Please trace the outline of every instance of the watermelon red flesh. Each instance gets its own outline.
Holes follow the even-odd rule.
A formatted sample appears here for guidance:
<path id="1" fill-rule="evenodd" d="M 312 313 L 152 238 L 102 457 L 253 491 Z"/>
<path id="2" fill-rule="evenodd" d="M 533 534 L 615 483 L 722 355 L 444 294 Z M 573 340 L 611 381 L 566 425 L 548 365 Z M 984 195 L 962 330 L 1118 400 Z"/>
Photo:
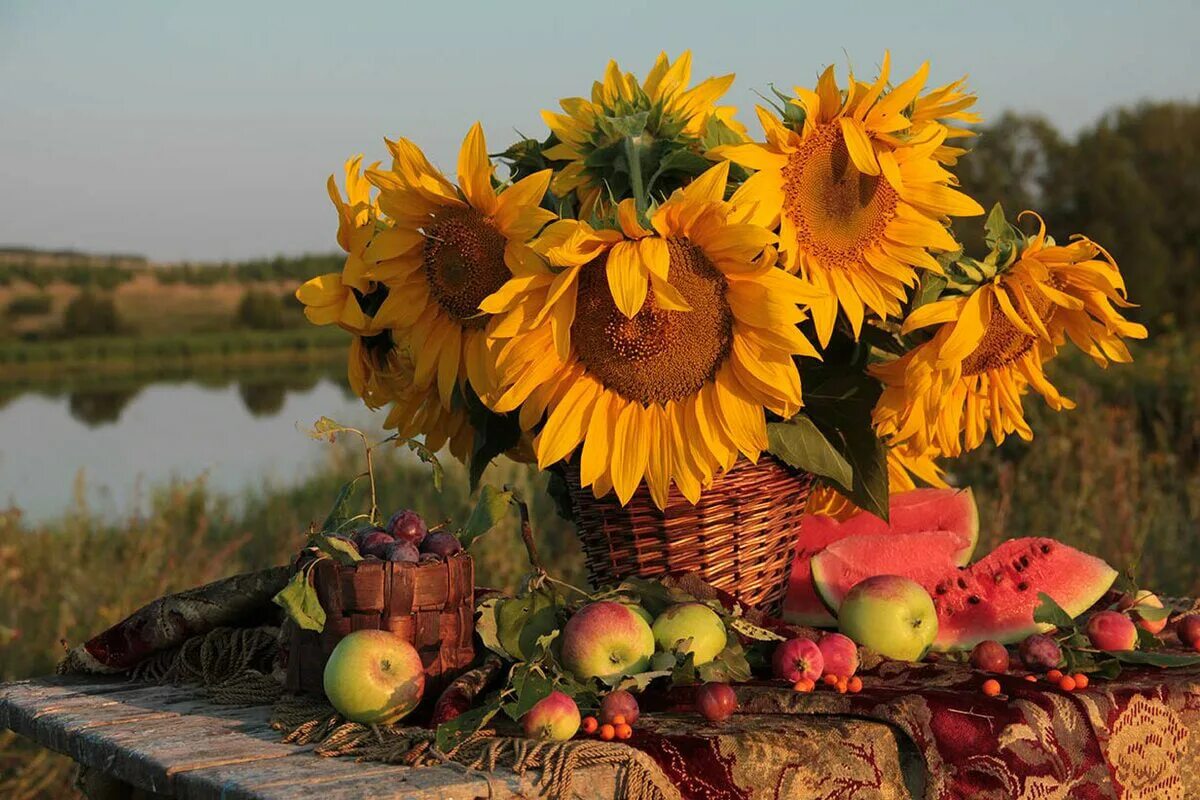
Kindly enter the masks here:
<path id="1" fill-rule="evenodd" d="M 829 517 L 807 514 L 803 521 L 790 576 L 789 590 L 784 602 L 783 615 L 788 622 L 819 627 L 833 627 L 836 621 L 817 594 L 813 586 L 809 561 L 812 557 L 832 543 L 854 535 L 869 534 L 897 534 L 936 530 L 954 531 L 970 544 L 962 551 L 959 563 L 964 564 L 969 561 L 978 537 L 979 525 L 978 513 L 971 489 L 917 489 L 891 495 L 889 502 L 889 523 L 867 512 L 860 512 L 841 522 Z"/>
<path id="2" fill-rule="evenodd" d="M 878 575 L 897 575 L 911 579 L 927 588 L 940 580 L 963 559 L 962 551 L 973 549 L 973 542 L 965 541 L 958 533 L 951 531 L 925 531 L 914 533 L 851 536 L 829 545 L 811 559 L 812 581 L 818 596 L 834 614 L 851 588 L 863 580 Z"/>
<path id="3" fill-rule="evenodd" d="M 948 569 L 941 578 L 925 585 L 933 598 L 938 613 L 939 631 L 933 649 L 942 650 L 969 649 L 980 641 L 991 639 L 1007 644 L 1020 641 L 1030 634 L 1049 629 L 1034 622 L 1033 613 L 1039 604 L 1038 593 L 1046 593 L 1072 617 L 1078 616 L 1100 599 L 1114 582 L 1117 572 L 1104 561 L 1048 538 L 1022 538 L 1007 541 L 968 569 Z"/>

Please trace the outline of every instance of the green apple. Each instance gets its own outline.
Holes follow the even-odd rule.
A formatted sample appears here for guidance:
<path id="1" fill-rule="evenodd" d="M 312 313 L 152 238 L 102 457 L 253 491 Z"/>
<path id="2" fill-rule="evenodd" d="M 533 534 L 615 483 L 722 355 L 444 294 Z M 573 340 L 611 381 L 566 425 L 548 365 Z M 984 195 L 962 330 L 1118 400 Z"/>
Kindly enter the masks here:
<path id="1" fill-rule="evenodd" d="M 659 648 L 666 652 L 692 653 L 694 665 L 700 665 L 712 661 L 726 646 L 727 634 L 723 623 L 718 615 L 709 607 L 700 603 L 690 602 L 673 605 L 662 612 L 654 622 L 652 628 L 655 641 Z"/>
<path id="2" fill-rule="evenodd" d="M 562 629 L 561 661 L 568 670 L 581 679 L 594 677 L 609 678 L 646 671 L 654 651 L 654 637 L 648 624 L 631 606 L 613 601 L 599 601 L 585 606 L 575 613 Z"/>
<path id="3" fill-rule="evenodd" d="M 866 579 L 857 584 L 847 593 L 838 611 L 839 630 L 857 643 L 885 657 L 897 660 L 916 661 L 921 659 L 935 640 L 938 629 L 936 610 L 928 593 L 915 581 L 900 576 L 882 575 Z"/>
<path id="4" fill-rule="evenodd" d="M 359 630 L 349 634 L 336 645 L 328 660 L 323 673 L 323 688 L 330 702 L 338 712 L 351 721 L 363 724 L 391 724 L 403 718 L 417 706 L 424 692 L 425 674 L 421 658 L 412 644 L 396 634 L 380 630 Z"/>

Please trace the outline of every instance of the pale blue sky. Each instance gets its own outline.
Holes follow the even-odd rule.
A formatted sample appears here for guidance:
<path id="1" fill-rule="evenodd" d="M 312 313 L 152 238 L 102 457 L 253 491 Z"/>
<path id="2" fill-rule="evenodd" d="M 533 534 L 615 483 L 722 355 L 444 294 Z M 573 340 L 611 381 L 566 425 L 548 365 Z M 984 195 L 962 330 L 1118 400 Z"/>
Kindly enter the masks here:
<path id="1" fill-rule="evenodd" d="M 545 131 L 537 113 L 563 96 L 586 94 L 610 57 L 643 75 L 658 51 L 694 50 L 695 76 L 736 72 L 739 78 L 728 98 L 752 121 L 753 89 L 811 83 L 823 64 L 854 62 L 860 74 L 872 72 L 887 47 L 898 69 L 911 71 L 925 57 L 932 61 L 932 81 L 943 82 L 968 72 L 985 116 L 1009 108 L 1042 113 L 1072 132 L 1113 106 L 1142 99 L 1200 99 L 1200 61 L 1194 37 L 1200 28 L 1200 2 L 1149 2 L 851 2 L 565 2 L 255 2 L 251 0 L 108 2 L 0 0 L 0 243 L 140 253 L 162 260 L 236 258 L 332 249 L 335 221 L 322 183 L 352 153 L 383 157 L 382 136 L 406 135 L 422 144 L 436 163 L 452 166 L 457 145 L 473 120 L 483 121 L 493 151 L 508 143 L 515 128 L 540 137 Z"/>

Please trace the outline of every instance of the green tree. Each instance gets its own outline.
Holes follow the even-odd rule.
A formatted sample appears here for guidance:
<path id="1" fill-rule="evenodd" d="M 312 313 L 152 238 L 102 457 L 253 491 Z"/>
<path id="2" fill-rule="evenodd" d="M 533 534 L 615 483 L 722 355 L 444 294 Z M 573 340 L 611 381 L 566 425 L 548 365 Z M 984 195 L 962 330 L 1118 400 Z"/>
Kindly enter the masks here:
<path id="1" fill-rule="evenodd" d="M 65 309 L 62 326 L 64 334 L 68 336 L 110 335 L 120 332 L 120 319 L 112 298 L 87 290 L 82 292 L 72 299 Z"/>

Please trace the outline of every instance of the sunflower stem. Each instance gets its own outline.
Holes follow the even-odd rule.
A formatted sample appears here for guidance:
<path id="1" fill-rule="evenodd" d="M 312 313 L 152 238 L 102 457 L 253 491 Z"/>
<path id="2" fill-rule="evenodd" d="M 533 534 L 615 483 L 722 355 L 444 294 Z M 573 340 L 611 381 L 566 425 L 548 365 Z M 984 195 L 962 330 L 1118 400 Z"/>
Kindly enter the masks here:
<path id="1" fill-rule="evenodd" d="M 639 218 L 648 207 L 648 200 L 645 195 L 645 189 L 643 181 L 640 158 L 640 137 L 625 136 L 625 143 L 626 158 L 629 168 L 631 185 Z"/>

